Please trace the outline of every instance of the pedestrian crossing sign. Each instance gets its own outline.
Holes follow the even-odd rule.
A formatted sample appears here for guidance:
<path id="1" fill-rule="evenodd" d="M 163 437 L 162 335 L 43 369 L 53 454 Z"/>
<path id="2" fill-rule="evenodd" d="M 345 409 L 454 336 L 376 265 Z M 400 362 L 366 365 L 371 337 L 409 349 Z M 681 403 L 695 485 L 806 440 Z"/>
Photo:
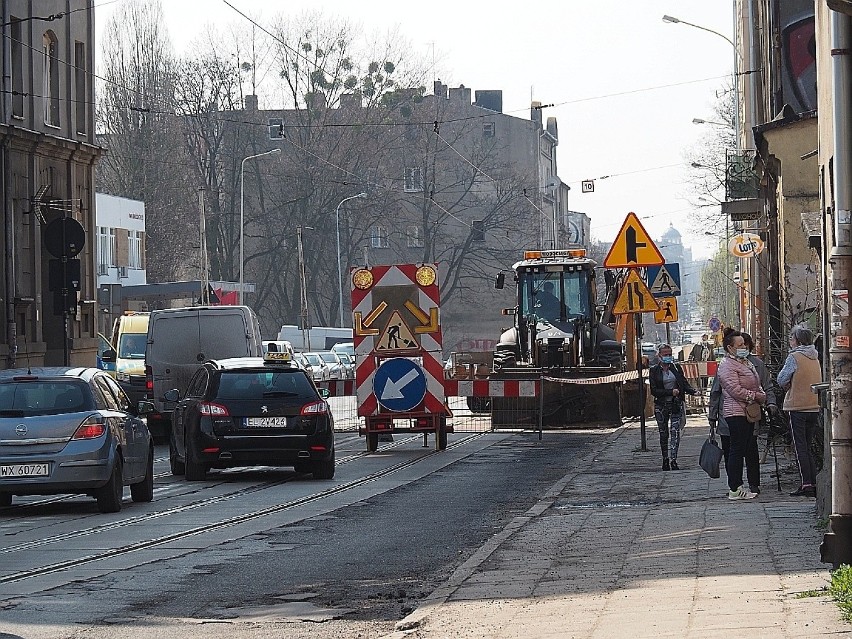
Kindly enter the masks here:
<path id="1" fill-rule="evenodd" d="M 647 280 L 650 284 L 649 288 L 655 297 L 672 297 L 681 295 L 679 263 L 667 263 L 662 265 L 649 267 L 647 271 Z"/>
<path id="2" fill-rule="evenodd" d="M 677 299 L 674 297 L 663 297 L 656 300 L 659 305 L 659 310 L 655 312 L 655 323 L 660 324 L 676 322 L 678 321 L 678 316 Z"/>
<path id="3" fill-rule="evenodd" d="M 620 293 L 614 305 L 612 312 L 616 314 L 654 312 L 660 310 L 656 301 L 646 283 L 639 274 L 638 269 L 630 269 L 628 275 Z"/>
<path id="4" fill-rule="evenodd" d="M 375 351 L 385 351 L 418 350 L 420 346 L 412 332 L 403 319 L 399 311 L 394 311 L 391 316 L 386 327 L 380 337 L 375 347 Z"/>

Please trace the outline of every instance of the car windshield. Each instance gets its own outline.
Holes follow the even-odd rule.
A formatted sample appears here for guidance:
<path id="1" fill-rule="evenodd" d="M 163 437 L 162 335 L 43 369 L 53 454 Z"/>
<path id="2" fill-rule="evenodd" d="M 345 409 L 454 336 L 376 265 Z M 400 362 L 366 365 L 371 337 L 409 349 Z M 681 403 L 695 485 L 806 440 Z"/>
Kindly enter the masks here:
<path id="1" fill-rule="evenodd" d="M 91 408 L 90 403 L 87 399 L 86 386 L 81 382 L 73 380 L 17 380 L 0 384 L 0 417 L 7 416 L 23 417 L 41 415 L 53 415 L 85 411 Z"/>
<path id="2" fill-rule="evenodd" d="M 338 344 L 333 347 L 333 351 L 339 354 L 347 354 L 350 358 L 354 357 L 354 344 L 349 343 L 347 344 Z"/>
<path id="3" fill-rule="evenodd" d="M 125 333 L 120 336 L 119 340 L 118 357 L 126 359 L 144 359 L 146 350 L 147 334 L 143 333 Z"/>
<path id="4" fill-rule="evenodd" d="M 258 370 L 224 371 L 220 377 L 218 390 L 216 395 L 216 399 L 261 399 L 265 397 L 280 396 L 296 396 L 314 398 L 318 395 L 304 373 L 298 369 L 290 370 Z"/>
<path id="5" fill-rule="evenodd" d="M 338 353 L 338 357 L 342 360 L 342 362 L 346 364 L 350 364 L 352 361 L 351 357 L 346 353 L 344 352 L 340 352 L 342 353 Z"/>
<path id="6" fill-rule="evenodd" d="M 319 356 L 315 354 L 305 354 L 305 358 L 311 365 L 320 366 L 324 363 Z"/>
<path id="7" fill-rule="evenodd" d="M 327 363 L 332 364 L 336 364 L 338 360 L 337 359 L 334 353 L 328 352 L 320 353 L 320 357 Z"/>

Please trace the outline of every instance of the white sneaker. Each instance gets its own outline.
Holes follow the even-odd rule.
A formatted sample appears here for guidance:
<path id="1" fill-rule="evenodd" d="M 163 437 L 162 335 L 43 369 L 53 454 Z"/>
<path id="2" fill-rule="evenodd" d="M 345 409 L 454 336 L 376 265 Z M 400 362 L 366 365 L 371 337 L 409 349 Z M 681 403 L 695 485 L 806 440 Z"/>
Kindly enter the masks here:
<path id="1" fill-rule="evenodd" d="M 741 485 L 737 490 L 733 491 L 729 491 L 728 496 L 728 500 L 745 500 L 757 498 L 757 494 L 744 489 Z"/>

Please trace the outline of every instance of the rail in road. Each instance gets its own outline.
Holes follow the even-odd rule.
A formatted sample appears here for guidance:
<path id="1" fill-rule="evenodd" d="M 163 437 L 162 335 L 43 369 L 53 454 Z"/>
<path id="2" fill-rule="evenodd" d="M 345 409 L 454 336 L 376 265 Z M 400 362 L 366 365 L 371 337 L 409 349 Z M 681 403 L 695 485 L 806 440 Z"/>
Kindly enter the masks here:
<path id="1" fill-rule="evenodd" d="M 227 516 L 216 516 L 217 507 L 229 511 L 223 506 L 239 504 L 241 498 L 262 493 L 304 477 L 294 473 L 277 480 L 261 482 L 217 494 L 206 494 L 216 491 L 203 488 L 220 488 L 227 485 L 224 481 L 209 487 L 210 482 L 180 482 L 187 490 L 182 496 L 195 494 L 199 498 L 187 503 L 137 515 L 129 512 L 117 520 L 38 537 L 15 544 L 0 547 L 0 556 L 19 559 L 23 556 L 30 557 L 37 565 L 0 574 L 0 584 L 15 584 L 41 576 L 54 574 L 113 558 L 131 554 L 232 527 L 335 497 L 413 467 L 436 455 L 440 456 L 480 438 L 483 434 L 471 434 L 452 442 L 445 451 L 419 451 L 416 456 L 404 459 L 352 479 L 318 490 L 313 488 L 329 485 L 325 482 L 303 482 L 301 486 L 311 486 L 306 494 L 294 496 L 280 503 L 253 508 Z M 66 545 L 73 540 L 83 541 L 111 532 L 132 531 L 139 535 L 141 527 L 159 520 L 176 520 L 175 525 L 186 526 L 188 520 L 180 521 L 180 515 L 199 510 L 215 515 L 200 525 L 192 525 L 177 531 L 118 545 L 98 551 L 51 562 L 41 562 L 52 553 L 37 551 Z M 378 452 L 388 453 L 422 439 L 419 435 L 398 438 L 395 442 L 383 445 Z M 376 453 L 359 452 L 339 458 L 337 465 L 342 466 L 364 458 L 376 457 Z M 36 507 L 54 500 L 42 500 L 38 502 L 6 509 L 8 514 L 16 518 L 15 508 L 26 509 L 30 516 Z M 8 518 L 4 515 L 0 515 L 0 522 Z M 37 522 L 31 531 L 38 530 Z M 104 515 L 94 515 L 90 517 L 100 518 Z"/>

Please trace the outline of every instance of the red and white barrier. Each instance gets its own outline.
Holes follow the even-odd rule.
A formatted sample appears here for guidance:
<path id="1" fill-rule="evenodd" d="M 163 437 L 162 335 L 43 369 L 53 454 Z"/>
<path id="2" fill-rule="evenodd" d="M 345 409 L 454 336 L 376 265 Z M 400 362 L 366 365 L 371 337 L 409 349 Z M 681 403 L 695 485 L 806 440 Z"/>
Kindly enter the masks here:
<path id="1" fill-rule="evenodd" d="M 355 380 L 329 380 L 331 381 L 319 382 L 316 384 L 319 389 L 328 389 L 330 397 L 338 397 L 355 395 Z"/>
<path id="2" fill-rule="evenodd" d="M 445 396 L 472 397 L 534 397 L 538 395 L 539 380 L 531 379 L 513 380 L 509 379 L 503 380 L 489 380 L 444 380 Z"/>

